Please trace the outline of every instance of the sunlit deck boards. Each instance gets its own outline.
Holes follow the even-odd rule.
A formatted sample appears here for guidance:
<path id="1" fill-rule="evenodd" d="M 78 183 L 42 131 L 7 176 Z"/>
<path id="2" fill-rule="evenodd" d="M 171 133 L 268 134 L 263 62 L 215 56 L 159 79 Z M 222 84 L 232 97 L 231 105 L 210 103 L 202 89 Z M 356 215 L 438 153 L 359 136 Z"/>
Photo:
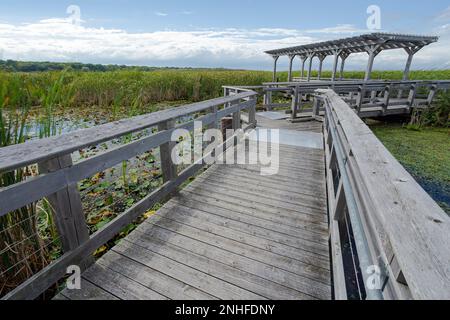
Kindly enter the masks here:
<path id="1" fill-rule="evenodd" d="M 58 297 L 72 299 L 331 299 L 331 293 L 324 160 L 324 150 L 280 144 L 280 169 L 278 174 L 273 176 L 260 176 L 258 166 L 242 165 L 214 165 L 181 191 L 152 217 L 145 222 L 83 274 L 82 290 L 66 290 Z M 287 121 L 278 119 L 277 123 L 286 129 Z M 315 123 L 314 131 L 319 132 L 320 124 Z M 300 128 L 303 124 L 291 124 L 292 128 Z"/>

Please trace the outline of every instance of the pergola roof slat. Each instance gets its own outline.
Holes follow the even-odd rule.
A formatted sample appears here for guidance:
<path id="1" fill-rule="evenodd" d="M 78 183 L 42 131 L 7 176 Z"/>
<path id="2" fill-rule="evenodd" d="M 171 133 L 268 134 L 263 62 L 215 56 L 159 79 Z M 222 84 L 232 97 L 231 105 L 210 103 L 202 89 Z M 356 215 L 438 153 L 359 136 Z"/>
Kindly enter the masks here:
<path id="1" fill-rule="evenodd" d="M 438 37 L 432 36 L 426 36 L 402 34 L 380 33 L 371 33 L 353 37 L 310 44 L 266 51 L 266 53 L 274 56 L 295 55 L 321 54 L 332 55 L 334 51 L 342 49 L 352 53 L 366 52 L 366 46 L 380 45 L 379 51 L 380 50 L 407 48 L 418 46 L 422 47 L 431 43 L 438 41 Z"/>

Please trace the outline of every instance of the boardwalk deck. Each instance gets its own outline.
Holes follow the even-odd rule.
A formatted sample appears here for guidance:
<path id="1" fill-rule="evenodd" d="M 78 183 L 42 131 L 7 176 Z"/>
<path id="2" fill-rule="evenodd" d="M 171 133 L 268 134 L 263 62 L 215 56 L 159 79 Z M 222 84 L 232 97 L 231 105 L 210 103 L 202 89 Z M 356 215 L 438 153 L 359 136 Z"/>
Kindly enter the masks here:
<path id="1" fill-rule="evenodd" d="M 64 290 L 57 298 L 64 299 L 331 299 L 331 282 L 328 237 L 328 225 L 324 160 L 323 148 L 302 147 L 300 143 L 292 143 L 292 134 L 288 138 L 280 141 L 281 156 L 279 173 L 273 176 L 261 176 L 256 165 L 213 165 L 175 196 L 156 213 L 82 274 L 83 281 L 81 290 Z M 314 132 L 321 141 L 321 124 L 316 122 L 290 124 L 285 120 L 274 120 L 258 117 L 260 125 L 270 128 L 281 128 L 285 130 Z"/>

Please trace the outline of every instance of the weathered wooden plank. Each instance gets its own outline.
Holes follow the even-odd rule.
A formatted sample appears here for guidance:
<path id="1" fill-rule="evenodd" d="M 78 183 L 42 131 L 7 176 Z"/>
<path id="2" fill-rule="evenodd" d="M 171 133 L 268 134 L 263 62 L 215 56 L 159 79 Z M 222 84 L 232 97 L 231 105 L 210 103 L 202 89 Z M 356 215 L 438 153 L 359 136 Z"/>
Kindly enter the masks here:
<path id="1" fill-rule="evenodd" d="M 114 251 L 125 255 L 150 267 L 197 288 L 204 291 L 212 293 L 222 299 L 227 299 L 231 300 L 235 299 L 258 300 L 265 299 L 263 297 L 248 291 L 212 276 L 193 268 L 177 262 L 162 255 L 145 249 L 142 247 L 127 241 L 123 241 L 113 248 Z"/>
<path id="2" fill-rule="evenodd" d="M 258 170 L 250 170 L 249 168 L 234 166 L 232 170 L 227 169 L 227 167 L 223 166 L 217 166 L 213 169 L 218 172 L 222 172 L 226 175 L 229 171 L 229 175 L 233 177 L 236 176 L 243 179 L 252 179 L 262 183 L 276 184 L 282 188 L 289 188 L 297 193 L 305 195 L 315 196 L 316 194 L 319 198 L 324 196 L 323 193 L 324 189 L 323 184 L 319 184 L 316 182 L 312 185 L 307 183 L 305 188 L 303 184 L 299 184 L 298 181 L 290 179 L 277 175 L 269 176 L 271 177 L 258 175 L 255 176 L 254 171 L 260 171 Z"/>
<path id="3" fill-rule="evenodd" d="M 203 242 L 173 231 L 155 225 L 150 229 L 145 230 L 141 228 L 131 235 L 130 239 L 139 238 L 145 241 L 152 239 L 158 239 L 164 243 L 170 243 L 206 257 L 259 276 L 266 279 L 308 294 L 321 298 L 329 297 L 329 287 L 323 286 L 323 282 L 318 282 L 291 272 L 273 266 L 264 261 L 259 261 L 254 259 L 250 256 L 238 254 L 217 246 L 212 242 Z"/>
<path id="4" fill-rule="evenodd" d="M 320 245 L 322 249 L 327 249 L 327 237 L 326 232 L 318 233 L 298 228 L 298 227 L 289 225 L 278 219 L 271 219 L 275 216 L 271 214 L 262 215 L 256 214 L 249 214 L 231 209 L 221 207 L 219 202 L 217 205 L 213 202 L 203 201 L 202 197 L 191 195 L 187 197 L 182 194 L 171 200 L 174 202 L 190 208 L 199 210 L 218 215 L 248 224 L 255 225 L 270 231 L 274 231 L 300 239 L 306 245 Z"/>
<path id="5" fill-rule="evenodd" d="M 236 212 L 266 219 L 278 223 L 296 228 L 300 230 L 316 234 L 317 239 L 322 239 L 327 232 L 327 227 L 324 225 L 319 225 L 306 219 L 309 215 L 304 216 L 287 214 L 279 210 L 274 212 L 264 210 L 259 207 L 254 207 L 246 201 L 239 200 L 237 201 L 230 201 L 230 199 L 226 199 L 222 196 L 216 195 L 206 192 L 191 192 L 185 189 L 179 193 L 188 198 L 189 197 L 208 205 L 214 205 Z"/>
<path id="6" fill-rule="evenodd" d="M 211 192 L 218 194 L 225 200 L 228 199 L 232 202 L 245 203 L 253 208 L 269 212 L 289 214 L 301 218 L 306 221 L 318 224 L 319 225 L 323 225 L 327 223 L 327 218 L 324 211 L 314 208 L 310 208 L 306 206 L 292 205 L 278 199 L 274 199 L 267 197 L 262 198 L 259 196 L 246 191 L 236 191 L 230 188 L 208 185 L 192 186 L 190 185 L 185 188 L 186 191 L 190 191 L 201 194 L 211 194 Z"/>
<path id="7" fill-rule="evenodd" d="M 317 185 L 319 186 L 322 179 L 321 179 L 318 171 L 317 174 L 316 178 L 311 178 L 309 173 L 304 171 L 303 176 L 300 176 L 301 180 L 310 185 L 313 184 L 313 185 Z M 285 180 L 291 177 L 292 177 L 291 170 L 281 168 L 277 170 L 276 175 L 271 175 L 270 177 L 275 179 L 278 177 L 283 178 L 281 179 Z M 244 168 L 245 170 L 250 171 L 254 174 L 260 175 L 261 173 L 261 167 L 256 165 L 241 165 L 237 164 L 236 167 L 240 168 Z"/>
<path id="8" fill-rule="evenodd" d="M 97 263 L 107 267 L 163 295 L 171 299 L 180 300 L 214 300 L 218 298 L 213 295 L 209 294 L 187 284 L 158 271 L 118 253 L 110 251 L 101 258 Z"/>
<path id="9" fill-rule="evenodd" d="M 329 284 L 329 273 L 326 269 L 307 264 L 297 260 L 248 245 L 235 240 L 231 240 L 220 236 L 209 233 L 205 233 L 204 231 L 179 223 L 173 220 L 161 219 L 156 222 L 150 221 L 144 225 L 142 230 L 149 230 L 155 225 L 184 235 L 203 242 L 209 243 L 237 254 L 244 255 L 255 260 L 274 266 L 284 270 L 292 272 L 305 277 L 325 284 Z"/>
<path id="10" fill-rule="evenodd" d="M 69 289 L 64 290 L 64 296 L 70 300 L 120 300 L 119 298 L 97 286 L 85 279 L 83 277 L 81 280 L 81 287 L 84 290 L 76 290 L 78 289 L 68 290 Z"/>
<path id="11" fill-rule="evenodd" d="M 95 264 L 84 272 L 83 277 L 92 283 L 117 297 L 122 300 L 166 300 L 168 298 L 142 285 L 125 276 L 99 264 Z M 80 290 L 86 290 L 82 286 Z"/>
<path id="12" fill-rule="evenodd" d="M 222 216 L 213 214 L 213 213 L 189 207 L 184 207 L 182 203 L 173 201 L 169 201 L 161 210 L 162 212 L 166 211 L 177 210 L 178 212 L 182 212 L 196 218 L 235 230 L 242 232 L 249 233 L 255 236 L 284 244 L 319 255 L 326 257 L 328 257 L 328 249 L 325 245 L 321 246 L 316 243 L 312 243 L 304 239 L 298 238 L 285 233 L 280 233 L 274 230 L 261 227 L 248 223 Z M 169 212 L 166 216 L 170 216 Z"/>
<path id="13" fill-rule="evenodd" d="M 261 166 L 257 165 L 234 165 L 233 169 L 228 168 L 231 174 L 240 174 L 249 176 L 253 176 L 254 178 L 262 181 L 266 181 L 279 183 L 286 186 L 292 186 L 298 190 L 305 189 L 305 191 L 310 190 L 312 191 L 323 190 L 323 178 L 319 176 L 313 178 L 306 172 L 299 174 L 295 174 L 293 173 L 289 175 L 289 170 L 280 169 L 276 174 L 268 176 L 261 176 Z M 223 168 L 226 172 L 227 168 L 221 165 L 220 168 Z M 302 184 L 297 183 L 301 179 Z M 297 179 L 292 179 L 293 176 Z"/>
<path id="14" fill-rule="evenodd" d="M 180 223 L 217 235 L 265 250 L 284 256 L 288 257 L 319 267 L 326 269 L 329 269 L 329 258 L 300 248 L 287 245 L 276 241 L 270 240 L 251 234 L 251 228 L 246 232 L 234 229 L 228 228 L 228 226 L 222 226 L 216 223 L 211 222 L 204 218 L 199 218 L 191 214 L 193 210 L 185 210 L 181 207 L 177 207 L 169 209 L 162 208 L 156 215 L 162 218 L 174 220 Z M 153 219 L 156 220 L 157 216 Z"/>
<path id="15" fill-rule="evenodd" d="M 318 192 L 314 194 L 308 194 L 302 193 L 302 189 L 288 186 L 269 180 L 271 179 L 264 180 L 254 175 L 241 175 L 237 174 L 236 170 L 224 170 L 227 168 L 217 169 L 223 166 L 216 166 L 210 173 L 214 172 L 214 176 L 226 185 L 228 184 L 233 185 L 241 185 L 247 187 L 251 187 L 252 190 L 265 191 L 269 190 L 273 193 L 291 197 L 298 197 L 301 199 L 309 200 L 314 203 L 320 204 L 324 203 L 326 197 Z M 203 175 L 199 178 L 203 178 Z"/>
<path id="16" fill-rule="evenodd" d="M 305 182 L 306 187 L 295 190 L 291 189 L 292 192 L 286 193 L 279 191 L 275 188 L 273 194 L 267 199 L 273 199 L 277 201 L 283 201 L 291 205 L 302 205 L 316 209 L 321 213 L 326 211 L 320 198 L 316 198 L 314 194 L 320 194 L 324 191 L 323 181 L 319 180 L 314 184 L 310 185 L 311 191 L 309 195 L 302 193 L 302 190 L 307 189 L 308 184 Z M 258 176 L 253 175 L 255 183 L 253 184 L 239 177 L 236 179 L 233 175 L 227 176 L 224 172 L 223 175 L 214 173 L 210 177 L 201 177 L 195 182 L 191 184 L 194 187 L 198 187 L 200 188 L 207 185 L 236 190 L 236 184 L 239 189 L 243 189 L 250 194 L 257 194 L 262 191 L 265 192 L 272 191 L 272 188 L 255 184 L 260 180 Z M 296 180 L 301 184 L 304 180 L 293 173 L 292 178 Z M 234 171 L 231 167 L 229 171 Z M 245 185 L 248 188 L 244 188 Z"/>
<path id="17" fill-rule="evenodd" d="M 158 239 L 146 237 L 135 237 L 126 239 L 150 251 L 157 253 L 184 264 L 217 278 L 259 295 L 268 299 L 279 299 L 288 300 L 299 299 L 312 299 L 312 297 L 302 293 L 252 274 L 230 266 L 221 262 L 204 257 L 204 255 L 199 255 L 192 252 Z"/>
<path id="18" fill-rule="evenodd" d="M 71 300 L 65 296 L 61 293 L 57 294 L 52 300 Z"/>
<path id="19" fill-rule="evenodd" d="M 208 232 L 235 239 L 242 239 L 242 242 L 250 244 L 256 242 L 255 246 L 261 248 L 272 248 L 272 242 L 295 249 L 295 253 L 287 256 L 294 256 L 298 255 L 297 250 L 307 257 L 314 259 L 319 258 L 318 265 L 322 262 L 329 263 L 328 255 L 328 251 L 321 251 L 317 250 L 317 246 L 311 247 L 305 246 L 305 242 L 297 238 L 290 237 L 285 234 L 281 234 L 254 226 L 218 216 L 202 211 L 183 206 L 176 203 L 167 204 L 159 210 L 157 214 L 200 229 L 205 228 Z M 289 250 L 280 246 L 280 251 L 285 251 L 289 252 Z"/>
<path id="20" fill-rule="evenodd" d="M 174 231 L 162 228 L 156 225 L 151 228 L 139 228 L 136 232 L 131 235 L 130 239 L 140 239 L 145 242 L 153 239 L 157 239 L 164 243 L 169 243 L 200 255 L 212 260 L 217 261 L 235 268 L 258 276 L 271 281 L 317 298 L 326 299 L 330 297 L 330 288 L 328 284 L 314 280 L 274 266 L 269 261 L 261 261 L 245 254 L 240 254 L 226 249 L 216 245 L 216 243 L 209 241 L 201 241 Z"/>
<path id="21" fill-rule="evenodd" d="M 208 177 L 200 177 L 196 179 L 196 181 L 192 183 L 192 187 L 203 186 L 212 186 L 210 187 L 221 186 L 227 189 L 231 189 L 244 188 L 249 194 L 260 195 L 262 191 L 272 195 L 266 198 L 273 199 L 285 202 L 287 204 L 321 210 L 323 214 L 326 214 L 326 204 L 318 199 L 311 196 L 303 196 L 300 194 L 289 194 L 281 192 L 278 192 L 272 188 L 258 188 L 256 184 L 246 182 L 231 178 L 222 178 L 222 176 L 214 174 L 214 176 Z"/>

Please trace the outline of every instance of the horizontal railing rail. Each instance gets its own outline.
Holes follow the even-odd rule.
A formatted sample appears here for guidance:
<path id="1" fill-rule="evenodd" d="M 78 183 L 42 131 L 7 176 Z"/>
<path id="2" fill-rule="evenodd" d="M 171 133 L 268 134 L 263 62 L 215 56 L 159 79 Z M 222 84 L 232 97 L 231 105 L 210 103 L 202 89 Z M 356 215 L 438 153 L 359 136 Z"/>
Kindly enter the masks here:
<path id="1" fill-rule="evenodd" d="M 298 82 L 278 82 L 264 83 L 264 107 L 270 110 L 277 107 L 291 107 L 290 113 L 294 120 L 300 112 L 309 111 L 304 109 L 305 104 L 317 89 L 331 89 L 343 96 L 346 101 L 356 110 L 360 116 L 374 117 L 383 116 L 390 114 L 405 114 L 410 112 L 412 108 L 428 108 L 432 103 L 438 90 L 448 90 L 450 87 L 450 81 L 445 80 L 431 81 L 424 80 L 412 81 L 394 81 L 378 80 L 364 81 L 332 81 Z M 289 103 L 273 103 L 273 96 L 275 92 L 293 100 Z"/>
<path id="2" fill-rule="evenodd" d="M 318 90 L 315 100 L 325 108 L 325 147 L 327 171 L 331 242 L 335 295 L 336 299 L 348 299 L 350 290 L 356 291 L 361 299 L 450 299 L 450 218 L 388 151 L 346 102 L 336 93 L 331 90 Z"/>
<path id="3" fill-rule="evenodd" d="M 31 165 L 39 164 L 39 175 L 0 189 L 0 217 L 9 214 L 13 214 L 16 210 L 47 197 L 52 204 L 57 227 L 63 243 L 63 255 L 2 298 L 5 299 L 34 299 L 64 276 L 69 265 L 88 266 L 92 261 L 92 253 L 98 248 L 118 234 L 121 230 L 147 211 L 155 204 L 174 192 L 180 186 L 203 167 L 205 157 L 219 156 L 235 137 L 231 137 L 220 146 L 179 173 L 171 159 L 171 153 L 176 142 L 171 141 L 172 133 L 178 129 L 194 130 L 194 121 L 202 121 L 202 127 L 218 128 L 221 119 L 230 115 L 239 120 L 233 121 L 233 129 L 241 129 L 240 113 L 245 110 L 249 115 L 246 129 L 256 127 L 255 113 L 257 92 L 247 90 L 236 94 L 106 124 L 54 137 L 31 141 L 21 144 L 0 148 L 0 173 L 10 172 Z M 162 186 L 148 195 L 89 237 L 78 189 L 77 182 L 157 147 L 160 148 L 162 173 L 164 182 Z M 95 156 L 73 163 L 72 153 L 86 147 L 94 146 L 132 133 L 136 133 L 157 126 L 157 132 L 108 150 Z M 177 119 L 201 113 L 199 117 L 177 124 Z"/>

